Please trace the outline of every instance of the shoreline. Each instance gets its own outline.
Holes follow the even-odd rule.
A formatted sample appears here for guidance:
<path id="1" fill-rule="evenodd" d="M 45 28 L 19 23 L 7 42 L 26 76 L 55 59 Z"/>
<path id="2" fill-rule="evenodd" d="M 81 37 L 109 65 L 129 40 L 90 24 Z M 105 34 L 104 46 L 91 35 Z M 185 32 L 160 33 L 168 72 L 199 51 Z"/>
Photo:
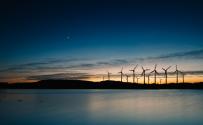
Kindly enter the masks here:
<path id="1" fill-rule="evenodd" d="M 175 84 L 177 83 L 161 84 L 144 84 L 130 83 L 115 81 L 109 81 L 93 82 L 89 81 L 73 80 L 44 80 L 40 81 L 31 83 L 15 83 L 11 84 L 5 83 L 0 83 L 0 89 L 203 89 L 203 82 L 197 83 L 181 83 Z"/>

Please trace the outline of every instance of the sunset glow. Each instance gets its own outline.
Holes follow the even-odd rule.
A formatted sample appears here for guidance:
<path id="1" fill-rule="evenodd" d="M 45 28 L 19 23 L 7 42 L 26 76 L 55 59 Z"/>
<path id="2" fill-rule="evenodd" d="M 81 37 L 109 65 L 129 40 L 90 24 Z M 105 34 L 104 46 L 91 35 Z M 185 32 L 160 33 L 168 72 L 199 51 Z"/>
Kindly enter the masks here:
<path id="1" fill-rule="evenodd" d="M 1 60 L 0 65 L 0 81 L 12 83 L 15 82 L 30 82 L 48 79 L 74 79 L 79 80 L 102 81 L 104 76 L 107 81 L 107 72 L 112 73 L 112 80 L 120 81 L 119 74 L 122 66 L 124 74 L 130 74 L 129 82 L 132 82 L 132 74 L 129 70 L 137 64 L 140 66 L 136 69 L 136 74 L 140 77 L 139 81 L 143 83 L 143 77 L 139 75 L 142 73 L 142 66 L 151 70 L 147 74 L 153 70 L 155 64 L 157 64 L 157 71 L 163 73 L 162 69 L 172 65 L 168 72 L 174 72 L 177 64 L 179 70 L 186 73 L 185 82 L 199 82 L 203 81 L 203 25 L 202 8 L 198 2 L 193 2 L 145 1 L 129 1 L 130 5 L 125 1 L 97 1 L 87 0 L 75 2 L 70 0 L 66 1 L 55 1 L 43 2 L 35 1 L 31 2 L 27 1 L 22 2 L 5 2 L 2 5 L 2 11 L 3 13 L 1 22 L 0 55 Z M 159 76 L 164 83 L 164 75 L 159 75 L 157 81 L 159 83 Z M 176 78 L 168 78 L 169 82 L 174 82 Z M 153 76 L 151 76 L 151 83 L 153 80 Z M 124 77 L 124 81 L 127 79 Z"/>

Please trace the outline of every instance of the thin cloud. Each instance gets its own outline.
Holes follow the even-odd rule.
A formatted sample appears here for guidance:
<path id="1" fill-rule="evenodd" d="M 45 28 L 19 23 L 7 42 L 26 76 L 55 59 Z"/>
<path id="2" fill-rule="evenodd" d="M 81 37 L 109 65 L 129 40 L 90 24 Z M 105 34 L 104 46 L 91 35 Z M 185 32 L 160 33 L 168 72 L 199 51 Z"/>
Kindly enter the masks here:
<path id="1" fill-rule="evenodd" d="M 127 59 L 110 59 L 112 60 L 104 61 L 97 62 L 97 65 L 102 66 L 111 66 L 114 65 L 112 66 L 119 65 L 127 64 L 131 61 Z"/>
<path id="2" fill-rule="evenodd" d="M 203 71 L 202 70 L 200 71 L 185 71 L 184 73 L 187 75 L 203 75 Z"/>
<path id="3" fill-rule="evenodd" d="M 87 60 L 88 59 L 82 59 L 73 58 L 69 59 L 50 59 L 37 62 L 32 62 L 23 64 L 15 65 L 9 67 L 4 69 L 0 69 L 0 72 L 26 72 L 32 70 L 46 70 L 44 69 L 51 70 L 62 69 L 74 67 L 75 66 L 71 66 L 71 63 L 74 63 Z M 75 68 L 77 66 L 76 64 Z M 63 65 L 68 65 L 66 66 Z M 81 63 L 80 65 L 82 65 Z"/>
<path id="4" fill-rule="evenodd" d="M 185 59 L 203 59 L 203 49 L 199 50 L 196 50 L 184 52 L 173 53 L 159 56 L 155 57 L 149 57 L 149 59 L 168 59 L 175 58 L 182 59 L 180 58 Z"/>
<path id="5" fill-rule="evenodd" d="M 60 71 L 62 72 L 66 70 L 70 71 L 79 70 L 90 70 L 94 68 L 109 66 L 117 66 L 124 65 L 132 63 L 141 63 L 144 61 L 154 60 L 161 59 L 161 60 L 166 59 L 170 59 L 174 58 L 181 59 L 203 59 L 203 49 L 199 50 L 194 50 L 192 51 L 175 53 L 163 55 L 155 57 L 151 57 L 128 59 L 120 58 L 112 59 L 104 61 L 95 61 L 92 59 L 83 58 L 81 59 L 77 58 L 61 59 L 49 59 L 41 61 L 28 63 L 19 65 L 15 65 L 4 69 L 1 69 L 0 72 L 2 74 L 6 72 L 7 73 L 13 72 L 18 73 L 40 72 L 56 72 Z M 187 73 L 194 74 L 202 74 L 202 72 L 189 72 Z"/>
<path id="6" fill-rule="evenodd" d="M 84 70 L 88 70 L 97 67 L 103 66 L 107 66 L 112 65 L 110 66 L 117 65 L 122 65 L 128 63 L 128 60 L 120 59 L 113 59 L 109 61 L 103 62 L 86 63 L 85 60 L 83 63 L 81 60 L 75 59 L 70 59 L 68 60 L 54 60 L 42 62 L 36 62 L 23 64 L 19 65 L 15 65 L 15 66 L 0 70 L 0 72 L 20 72 L 20 73 L 32 71 L 41 71 L 62 70 L 66 69 L 73 70 L 77 70 L 81 69 Z M 81 61 L 82 62 L 77 62 L 77 61 Z M 71 63 L 72 62 L 74 63 Z"/>
<path id="7" fill-rule="evenodd" d="M 54 79 L 69 80 L 82 80 L 86 79 L 91 78 L 92 75 L 90 75 L 87 73 L 59 73 L 55 74 L 43 75 L 35 75 L 27 77 L 28 80 L 43 80 Z"/>

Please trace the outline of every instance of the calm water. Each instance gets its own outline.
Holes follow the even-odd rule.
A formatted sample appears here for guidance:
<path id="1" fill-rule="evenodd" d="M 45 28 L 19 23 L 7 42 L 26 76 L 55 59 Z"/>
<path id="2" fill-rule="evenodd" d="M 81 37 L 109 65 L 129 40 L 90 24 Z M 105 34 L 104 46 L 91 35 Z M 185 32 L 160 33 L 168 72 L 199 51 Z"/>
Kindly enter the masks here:
<path id="1" fill-rule="evenodd" d="M 199 90 L 0 90 L 0 119 L 1 125 L 71 125 L 76 125 L 74 124 L 84 125 L 88 124 L 93 125 L 124 125 L 128 124 L 133 125 L 170 125 L 174 124 L 179 125 L 179 124 L 190 125 L 203 125 L 203 91 Z"/>

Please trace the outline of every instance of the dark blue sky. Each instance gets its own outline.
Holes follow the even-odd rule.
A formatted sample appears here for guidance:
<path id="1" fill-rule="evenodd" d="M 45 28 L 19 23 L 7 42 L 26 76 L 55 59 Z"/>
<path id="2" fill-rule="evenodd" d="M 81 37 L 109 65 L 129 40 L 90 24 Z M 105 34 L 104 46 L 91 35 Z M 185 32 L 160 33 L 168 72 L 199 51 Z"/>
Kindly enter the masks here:
<path id="1" fill-rule="evenodd" d="M 123 0 L 54 0 L 6 0 L 0 2 L 0 14 L 1 18 L 0 23 L 0 39 L 1 43 L 0 50 L 0 59 L 1 57 L 0 68 L 3 70 L 19 65 L 28 63 L 46 61 L 52 59 L 60 60 L 75 59 L 88 59 L 94 63 L 99 60 L 108 61 L 112 59 L 129 59 L 154 57 L 174 53 L 178 53 L 202 50 L 203 48 L 203 2 L 200 0 L 181 0 Z M 64 64 L 71 65 L 64 60 L 63 66 Z"/>

